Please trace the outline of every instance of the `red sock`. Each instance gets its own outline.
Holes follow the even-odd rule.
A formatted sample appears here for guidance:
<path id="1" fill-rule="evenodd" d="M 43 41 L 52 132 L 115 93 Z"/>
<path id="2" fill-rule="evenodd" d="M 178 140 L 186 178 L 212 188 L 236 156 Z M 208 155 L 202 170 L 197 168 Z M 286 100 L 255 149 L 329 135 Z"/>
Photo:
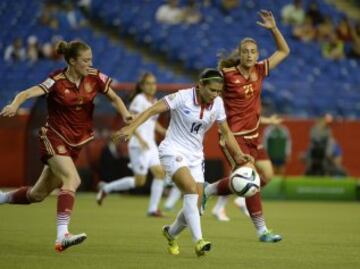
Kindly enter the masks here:
<path id="1" fill-rule="evenodd" d="M 31 202 L 29 195 L 31 188 L 32 187 L 26 186 L 24 187 L 22 187 L 12 192 L 11 191 L 10 199 L 10 203 L 13 204 L 30 204 Z"/>
<path id="2" fill-rule="evenodd" d="M 262 208 L 261 197 L 260 192 L 257 192 L 256 194 L 250 197 L 245 198 L 246 204 L 246 206 L 249 212 L 251 217 L 256 216 L 258 216 L 262 215 Z"/>
<path id="3" fill-rule="evenodd" d="M 246 205 L 248 210 L 250 214 L 250 216 L 261 216 L 262 214 L 262 205 L 260 192 L 259 192 L 254 195 L 254 196 L 246 198 Z M 264 180 L 264 175 L 259 170 L 258 172 L 260 177 L 261 187 L 262 189 L 265 185 L 266 187 L 267 182 L 268 181 Z"/>
<path id="4" fill-rule="evenodd" d="M 227 195 L 232 194 L 232 193 L 229 187 L 229 177 L 227 177 L 222 179 L 221 179 L 218 184 L 217 187 L 217 194 L 220 195 Z"/>
<path id="5" fill-rule="evenodd" d="M 71 214 L 74 204 L 75 197 L 75 193 L 71 191 L 65 190 L 60 190 L 59 195 L 58 193 L 57 208 L 57 218 L 58 234 L 59 232 L 59 228 L 62 227 L 60 232 L 63 231 L 63 233 L 67 233 L 67 227 L 70 221 L 70 218 Z"/>

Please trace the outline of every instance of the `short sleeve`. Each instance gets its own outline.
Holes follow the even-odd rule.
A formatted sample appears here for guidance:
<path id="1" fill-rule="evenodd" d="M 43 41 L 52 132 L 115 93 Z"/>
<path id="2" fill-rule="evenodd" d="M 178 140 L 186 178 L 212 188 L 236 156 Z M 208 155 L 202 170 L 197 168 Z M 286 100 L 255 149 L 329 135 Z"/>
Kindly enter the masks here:
<path id="1" fill-rule="evenodd" d="M 137 114 L 140 113 L 144 110 L 143 105 L 142 99 L 140 95 L 137 95 L 130 104 L 129 109 L 132 113 L 133 112 Z"/>
<path id="2" fill-rule="evenodd" d="M 164 97 L 163 98 L 163 99 L 168 106 L 170 110 L 174 110 L 176 109 L 183 103 L 183 99 L 181 94 L 178 90 L 178 92 L 167 95 Z"/>
<path id="3" fill-rule="evenodd" d="M 219 100 L 217 106 L 217 112 L 216 121 L 218 122 L 222 122 L 226 120 L 226 115 L 224 107 L 223 101 L 219 96 L 218 99 Z"/>
<path id="4" fill-rule="evenodd" d="M 54 83 L 55 85 L 55 81 L 50 75 L 46 80 L 39 84 L 38 85 L 47 95 L 52 90 Z"/>
<path id="5" fill-rule="evenodd" d="M 266 77 L 269 76 L 269 61 L 270 60 L 266 59 L 262 61 L 257 64 L 257 68 L 259 73 L 262 77 Z"/>
<path id="6" fill-rule="evenodd" d="M 112 79 L 103 73 L 102 73 L 99 71 L 97 75 L 97 76 L 99 83 L 99 92 L 105 94 L 109 91 L 110 85 L 112 81 Z"/>

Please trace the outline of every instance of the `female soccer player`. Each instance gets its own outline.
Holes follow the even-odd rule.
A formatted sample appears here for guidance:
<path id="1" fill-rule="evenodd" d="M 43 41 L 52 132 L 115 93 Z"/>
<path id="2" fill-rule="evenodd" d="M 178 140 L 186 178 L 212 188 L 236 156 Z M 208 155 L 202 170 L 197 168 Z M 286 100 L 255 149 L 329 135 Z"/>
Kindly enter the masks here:
<path id="1" fill-rule="evenodd" d="M 268 58 L 258 63 L 259 51 L 256 41 L 251 38 L 245 38 L 241 41 L 237 51 L 228 57 L 220 60 L 219 67 L 224 74 L 225 88 L 223 95 L 224 103 L 226 111 L 228 123 L 240 147 L 244 153 L 249 154 L 256 160 L 255 164 L 261 176 L 263 186 L 270 180 L 273 175 L 273 170 L 269 159 L 259 139 L 259 132 L 258 128 L 260 123 L 261 105 L 261 92 L 263 79 L 269 74 L 269 70 L 273 69 L 289 55 L 290 50 L 284 38 L 276 25 L 275 20 L 271 12 L 264 10 L 258 12 L 263 22 L 257 22 L 257 24 L 271 31 L 278 49 Z M 260 193 L 258 193 L 252 197 L 246 199 L 246 205 L 261 242 L 277 242 L 281 240 L 281 236 L 273 233 L 267 229 L 263 215 Z M 225 178 L 215 183 L 208 185 L 205 190 L 206 196 L 215 195 L 227 195 L 231 193 L 229 186 L 229 179 Z"/>
<path id="2" fill-rule="evenodd" d="M 155 130 L 165 136 L 166 131 L 157 121 L 157 116 L 154 116 L 143 124 L 135 131 L 134 135 L 130 140 L 128 146 L 131 168 L 134 173 L 134 177 L 124 177 L 107 184 L 100 184 L 100 188 L 96 200 L 100 206 L 107 194 L 114 191 L 121 191 L 143 186 L 145 183 L 147 174 L 150 169 L 154 178 L 152 183 L 150 201 L 148 211 L 148 216 L 161 217 L 162 214 L 158 207 L 163 190 L 165 173 L 160 163 L 158 150 L 155 138 Z M 129 109 L 131 113 L 138 114 L 150 107 L 157 101 L 155 97 L 156 89 L 156 79 L 154 75 L 150 73 L 144 73 L 139 80 L 134 93 L 131 97 L 131 101 Z"/>
<path id="3" fill-rule="evenodd" d="M 111 79 L 92 67 L 92 51 L 88 45 L 80 41 L 74 41 L 68 42 L 62 41 L 58 44 L 57 53 L 62 54 L 67 64 L 67 68 L 53 72 L 44 82 L 18 93 L 11 104 L 4 107 L 0 115 L 6 117 L 11 117 L 15 115 L 19 107 L 28 99 L 45 95 L 47 99 L 48 111 L 47 123 L 40 129 L 40 141 L 41 159 L 45 165 L 39 178 L 33 187 L 23 187 L 11 192 L 4 193 L 0 191 L 0 204 L 28 204 L 43 201 L 55 188 L 60 188 L 57 201 L 57 238 L 55 244 L 55 250 L 60 252 L 71 246 L 79 244 L 88 237 L 85 233 L 74 235 L 69 233 L 68 226 L 75 199 L 75 192 L 80 184 L 81 180 L 74 164 L 80 152 L 82 146 L 94 138 L 92 127 L 92 121 L 94 106 L 94 99 L 98 93 L 105 94 L 125 121 L 132 119 L 121 99 L 110 87 Z"/>
<path id="4" fill-rule="evenodd" d="M 222 99 L 218 95 L 222 92 L 223 86 L 223 77 L 221 73 L 215 69 L 206 69 L 201 73 L 198 85 L 193 88 L 181 90 L 175 93 L 166 96 L 151 107 L 143 112 L 128 126 L 117 132 L 114 137 L 115 141 L 123 138 L 126 140 L 130 138 L 141 124 L 151 117 L 160 113 L 170 110 L 171 118 L 168 130 L 165 138 L 159 146 L 160 160 L 166 172 L 177 186 L 184 193 L 183 200 L 183 207 L 178 214 L 176 220 L 170 225 L 163 226 L 163 234 L 166 238 L 168 242 L 168 251 L 173 255 L 179 255 L 179 247 L 176 241 L 177 235 L 188 226 L 192 234 L 193 241 L 195 242 L 195 251 L 196 255 L 201 256 L 211 249 L 211 243 L 203 239 L 201 229 L 199 208 L 200 208 L 204 179 L 204 164 L 203 141 L 205 132 L 210 128 L 214 121 L 217 121 L 227 143 L 234 153 L 235 162 L 239 165 L 243 164 L 250 160 L 250 156 L 244 156 L 239 147 L 226 122 L 226 117 Z"/>

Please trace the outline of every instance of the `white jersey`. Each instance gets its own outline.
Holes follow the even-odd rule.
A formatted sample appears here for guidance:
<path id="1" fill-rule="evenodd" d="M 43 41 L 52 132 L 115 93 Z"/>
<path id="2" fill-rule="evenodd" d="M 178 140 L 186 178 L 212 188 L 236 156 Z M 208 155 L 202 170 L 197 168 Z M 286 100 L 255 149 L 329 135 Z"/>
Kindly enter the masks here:
<path id="1" fill-rule="evenodd" d="M 192 165 L 196 165 L 204 160 L 203 143 L 205 133 L 212 125 L 214 121 L 221 122 L 226 120 L 226 116 L 223 101 L 220 97 L 216 97 L 213 103 L 206 107 L 198 102 L 195 88 L 191 88 L 189 89 L 179 90 L 178 92 L 165 96 L 164 99 L 170 109 L 171 117 L 170 123 L 165 138 L 161 143 L 159 149 L 161 155 L 166 155 L 171 153 L 169 152 L 177 152 L 182 155 L 185 156 Z"/>
<path id="2" fill-rule="evenodd" d="M 155 135 L 155 128 L 156 122 L 158 118 L 157 114 L 149 119 L 137 128 L 137 131 L 140 136 L 147 142 L 149 146 L 156 146 Z M 154 99 L 153 102 L 149 101 L 143 93 L 140 93 L 134 98 L 129 107 L 130 112 L 132 112 L 138 114 L 142 112 L 153 105 L 153 104 L 158 100 Z M 131 136 L 128 146 L 129 147 L 140 147 L 140 144 L 138 140 L 135 136 Z"/>

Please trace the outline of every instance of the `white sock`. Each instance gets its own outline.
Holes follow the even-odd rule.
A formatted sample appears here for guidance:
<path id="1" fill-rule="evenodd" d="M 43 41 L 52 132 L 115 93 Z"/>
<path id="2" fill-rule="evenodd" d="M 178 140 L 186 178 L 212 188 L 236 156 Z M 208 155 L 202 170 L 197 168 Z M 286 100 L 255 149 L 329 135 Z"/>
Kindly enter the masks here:
<path id="1" fill-rule="evenodd" d="M 128 190 L 134 188 L 135 188 L 135 178 L 133 177 L 124 177 L 122 178 L 121 178 L 112 182 L 108 183 L 103 186 L 103 191 L 106 193 L 108 193 L 116 191 L 121 191 Z"/>
<path id="2" fill-rule="evenodd" d="M 175 186 L 173 186 L 170 191 L 169 195 L 164 205 L 166 209 L 172 209 L 175 205 L 177 201 L 181 198 L 181 194 L 182 194 L 180 190 Z"/>
<path id="3" fill-rule="evenodd" d="M 224 210 L 225 207 L 228 201 L 228 196 L 219 196 L 216 204 L 212 210 L 213 213 L 217 213 L 223 210 Z"/>
<path id="4" fill-rule="evenodd" d="M 252 221 L 257 231 L 257 235 L 260 236 L 264 233 L 268 231 L 268 230 L 265 223 L 264 217 L 261 215 L 259 216 L 251 216 Z"/>
<path id="5" fill-rule="evenodd" d="M 185 193 L 184 198 L 183 210 L 186 221 L 189 227 L 192 234 L 193 241 L 195 242 L 201 239 L 202 239 L 202 235 L 199 210 L 197 206 L 198 200 L 198 194 L 186 194 Z"/>
<path id="6" fill-rule="evenodd" d="M 10 193 L 8 192 L 1 192 L 0 190 L 0 204 L 5 204 L 10 202 Z"/>
<path id="7" fill-rule="evenodd" d="M 187 226 L 185 217 L 183 211 L 183 209 L 181 209 L 178 213 L 176 218 L 174 222 L 170 225 L 169 232 L 170 235 L 174 238 L 183 231 L 186 227 Z"/>
<path id="8" fill-rule="evenodd" d="M 65 234 L 69 233 L 68 228 L 68 224 L 57 224 L 57 240 L 61 240 L 64 236 Z"/>
<path id="9" fill-rule="evenodd" d="M 154 178 L 152 182 L 151 189 L 149 205 L 148 211 L 149 213 L 154 212 L 155 212 L 158 210 L 158 206 L 161 199 L 164 186 L 164 181 L 161 179 Z"/>
<path id="10" fill-rule="evenodd" d="M 206 186 L 205 191 L 205 195 L 209 197 L 209 196 L 216 195 L 217 193 L 217 188 L 218 182 L 214 182 L 216 183 L 209 184 Z"/>

